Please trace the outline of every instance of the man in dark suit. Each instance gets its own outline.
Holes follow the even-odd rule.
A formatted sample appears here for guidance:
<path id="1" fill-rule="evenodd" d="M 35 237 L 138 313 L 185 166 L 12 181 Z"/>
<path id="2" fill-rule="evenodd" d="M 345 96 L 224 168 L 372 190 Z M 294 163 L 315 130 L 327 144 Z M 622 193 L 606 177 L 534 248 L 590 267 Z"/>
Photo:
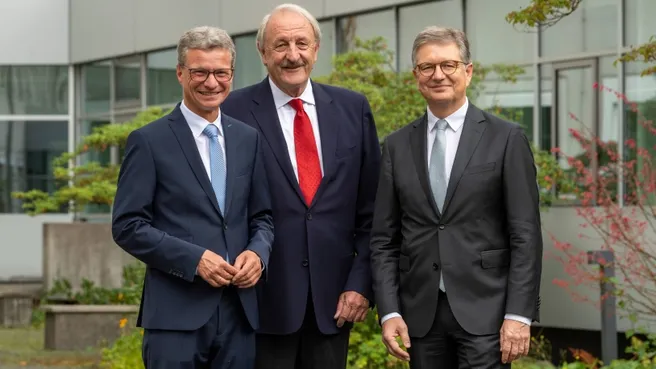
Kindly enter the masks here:
<path id="1" fill-rule="evenodd" d="M 221 107 L 223 111 L 257 128 L 262 133 L 265 159 L 272 197 L 275 238 L 266 281 L 259 287 L 261 326 L 258 332 L 256 368 L 269 369 L 301 369 L 342 368 L 346 367 L 349 333 L 353 322 L 361 321 L 366 317 L 372 298 L 369 247 L 369 236 L 379 165 L 380 150 L 373 118 L 367 99 L 358 93 L 313 82 L 309 78 L 319 47 L 321 33 L 317 21 L 304 9 L 295 5 L 282 5 L 265 17 L 257 37 L 258 48 L 269 73 L 268 77 L 258 84 L 233 92 Z"/>
<path id="2" fill-rule="evenodd" d="M 462 31 L 429 26 L 415 38 L 412 57 L 417 84 L 428 105 L 425 115 L 386 138 L 383 148 L 381 169 L 372 230 L 371 251 L 375 296 L 382 324 L 384 342 L 391 354 L 409 361 L 412 368 L 509 368 L 514 358 L 528 354 L 531 322 L 538 320 L 542 246 L 536 170 L 529 142 L 519 126 L 479 110 L 467 100 L 466 93 L 473 71 L 467 38 Z M 395 340 L 401 338 L 408 351 L 402 350 Z"/>
<path id="3" fill-rule="evenodd" d="M 256 130 L 220 111 L 219 107 L 230 91 L 235 59 L 235 47 L 228 33 L 217 28 L 199 27 L 185 33 L 179 41 L 177 75 L 183 90 L 183 101 L 168 115 L 132 132 L 129 136 L 119 178 L 113 213 L 112 229 L 115 243 L 147 265 L 142 301 L 137 324 L 144 328 L 143 359 L 146 368 L 162 369 L 185 368 L 222 368 L 251 369 L 255 358 L 255 334 L 259 321 L 255 286 L 267 265 L 273 239 L 273 224 L 269 192 L 262 151 L 263 144 Z"/>

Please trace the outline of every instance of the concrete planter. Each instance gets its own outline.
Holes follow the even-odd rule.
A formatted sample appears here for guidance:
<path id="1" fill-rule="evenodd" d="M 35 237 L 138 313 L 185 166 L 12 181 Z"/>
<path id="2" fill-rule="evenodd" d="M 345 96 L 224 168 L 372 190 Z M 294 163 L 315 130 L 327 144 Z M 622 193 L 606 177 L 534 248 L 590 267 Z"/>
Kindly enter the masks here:
<path id="1" fill-rule="evenodd" d="M 116 340 L 120 335 L 122 330 L 118 323 L 123 319 L 128 319 L 127 327 L 133 326 L 139 307 L 131 305 L 47 305 L 40 307 L 45 313 L 45 350 L 83 350 L 92 347 L 106 346 Z"/>
<path id="2" fill-rule="evenodd" d="M 111 223 L 89 223 L 75 222 L 73 223 L 44 223 L 43 228 L 43 288 L 47 291 L 51 289 L 55 280 L 60 279 L 69 281 L 74 289 L 78 289 L 84 279 L 91 281 L 98 287 L 107 288 L 116 288 L 121 286 L 123 267 L 128 264 L 133 263 L 135 259 L 114 243 L 111 233 Z"/>
<path id="3" fill-rule="evenodd" d="M 9 294 L 0 295 L 0 327 L 14 328 L 30 326 L 33 308 L 33 302 L 34 298 L 28 294 L 11 293 Z"/>

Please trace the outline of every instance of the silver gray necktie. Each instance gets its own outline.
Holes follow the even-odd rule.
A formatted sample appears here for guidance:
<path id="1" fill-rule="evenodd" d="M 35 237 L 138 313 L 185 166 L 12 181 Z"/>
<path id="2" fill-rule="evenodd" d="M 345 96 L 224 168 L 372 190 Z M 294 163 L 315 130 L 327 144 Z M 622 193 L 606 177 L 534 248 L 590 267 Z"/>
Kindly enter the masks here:
<path id="1" fill-rule="evenodd" d="M 431 189 L 436 203 L 440 212 L 442 212 L 447 189 L 445 156 L 446 142 L 446 131 L 447 123 L 444 119 L 437 120 L 436 129 L 436 133 L 431 152 L 429 167 L 429 173 Z M 440 279 L 439 288 L 443 291 L 445 291 L 442 272 L 440 272 Z"/>

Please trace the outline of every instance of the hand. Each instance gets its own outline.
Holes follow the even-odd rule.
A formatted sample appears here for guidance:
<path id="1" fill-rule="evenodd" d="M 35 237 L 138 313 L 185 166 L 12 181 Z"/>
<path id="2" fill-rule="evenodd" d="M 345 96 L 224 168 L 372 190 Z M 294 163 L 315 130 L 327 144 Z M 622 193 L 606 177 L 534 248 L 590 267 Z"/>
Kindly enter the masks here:
<path id="1" fill-rule="evenodd" d="M 522 356 L 528 355 L 530 344 L 530 326 L 518 321 L 507 319 L 504 322 L 500 331 L 500 350 L 502 353 L 502 363 L 509 363 Z"/>
<path id="2" fill-rule="evenodd" d="M 363 322 L 366 317 L 369 306 L 369 302 L 365 297 L 358 293 L 353 291 L 346 291 L 341 294 L 339 298 L 336 312 L 333 319 L 337 319 L 337 326 L 342 327 L 345 322 Z"/>
<path id="3" fill-rule="evenodd" d="M 397 337 L 400 337 L 403 344 L 407 349 L 411 346 L 407 326 L 401 317 L 394 317 L 385 321 L 382 326 L 382 340 L 386 347 L 389 353 L 397 358 L 408 362 L 410 359 L 408 352 L 402 349 L 397 341 Z"/>
<path id="4" fill-rule="evenodd" d="M 234 266 L 238 271 L 231 283 L 240 288 L 248 288 L 254 286 L 260 278 L 262 273 L 262 263 L 260 257 L 255 252 L 248 250 L 243 252 L 236 258 Z"/>
<path id="5" fill-rule="evenodd" d="M 207 282 L 214 287 L 220 287 L 229 285 L 234 276 L 237 274 L 237 269 L 229 264 L 220 256 L 210 250 L 206 250 L 202 256 L 197 269 L 197 273 Z"/>

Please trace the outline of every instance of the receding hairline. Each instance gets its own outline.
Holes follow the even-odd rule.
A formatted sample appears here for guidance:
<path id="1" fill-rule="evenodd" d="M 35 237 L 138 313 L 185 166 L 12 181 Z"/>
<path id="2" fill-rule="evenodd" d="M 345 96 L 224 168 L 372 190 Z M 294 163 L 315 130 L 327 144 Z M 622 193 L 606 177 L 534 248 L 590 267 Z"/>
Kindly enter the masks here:
<path id="1" fill-rule="evenodd" d="M 266 31 L 272 17 L 276 15 L 287 13 L 296 14 L 302 16 L 307 22 L 314 33 L 315 41 L 319 44 L 322 36 L 319 24 L 316 18 L 308 11 L 299 5 L 287 3 L 276 6 L 272 11 L 264 16 L 262 20 L 256 36 L 256 45 L 258 45 L 258 49 L 264 48 L 263 47 Z"/>

